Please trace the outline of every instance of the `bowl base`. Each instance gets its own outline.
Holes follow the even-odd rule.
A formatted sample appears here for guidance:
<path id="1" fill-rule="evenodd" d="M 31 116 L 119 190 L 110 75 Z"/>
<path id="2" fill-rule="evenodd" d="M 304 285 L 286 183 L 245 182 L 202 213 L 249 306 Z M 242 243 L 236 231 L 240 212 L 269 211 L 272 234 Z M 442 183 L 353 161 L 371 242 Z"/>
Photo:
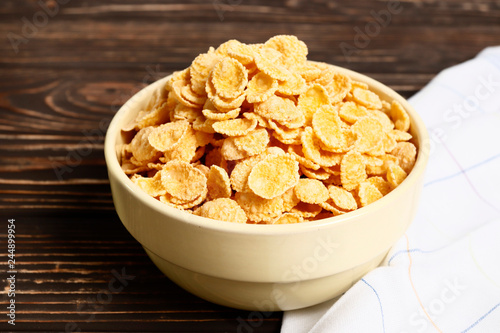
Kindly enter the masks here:
<path id="1" fill-rule="evenodd" d="M 144 248 L 149 257 L 160 270 L 171 280 L 182 288 L 199 297 L 217 304 L 234 308 L 253 311 L 282 311 L 298 309 L 318 304 L 336 297 L 342 294 L 371 270 L 378 266 L 389 250 L 378 255 L 367 262 L 353 268 L 333 275 L 320 278 L 284 283 L 272 283 L 229 280 L 199 273 L 186 269 L 167 261 L 145 248 Z"/>

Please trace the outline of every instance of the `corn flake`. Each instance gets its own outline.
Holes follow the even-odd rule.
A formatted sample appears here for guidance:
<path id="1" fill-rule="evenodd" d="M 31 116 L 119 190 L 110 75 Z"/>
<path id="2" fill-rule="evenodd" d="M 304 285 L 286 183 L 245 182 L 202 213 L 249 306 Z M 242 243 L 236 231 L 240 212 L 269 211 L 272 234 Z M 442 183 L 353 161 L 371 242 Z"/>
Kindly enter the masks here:
<path id="1" fill-rule="evenodd" d="M 248 186 L 254 193 L 263 198 L 270 199 L 280 196 L 289 189 L 296 185 L 299 179 L 299 169 L 298 162 L 288 154 L 278 155 L 271 155 L 256 164 L 251 171 L 248 177 Z"/>
<path id="2" fill-rule="evenodd" d="M 235 200 L 245 212 L 247 216 L 250 221 L 259 222 L 270 222 L 275 218 L 279 216 L 284 212 L 283 207 L 283 199 L 279 196 L 272 199 L 266 199 L 259 196 L 251 192 L 237 192 L 235 195 Z"/>
<path id="3" fill-rule="evenodd" d="M 298 204 L 293 207 L 290 211 L 290 213 L 296 214 L 303 217 L 304 218 L 312 218 L 318 215 L 322 210 L 322 206 L 323 202 L 319 204 L 312 204 L 304 202 L 299 202 Z"/>
<path id="4" fill-rule="evenodd" d="M 194 168 L 191 164 L 181 161 L 169 161 L 161 171 L 161 181 L 167 193 L 176 198 L 187 201 L 193 200 L 200 196 L 206 188 L 207 184 L 207 179 L 200 170 Z"/>
<path id="5" fill-rule="evenodd" d="M 378 110 L 382 108 L 382 103 L 378 95 L 371 91 L 367 89 L 358 88 L 354 88 L 352 91 L 352 96 L 354 101 L 359 104 L 364 106 L 369 109 L 376 110 Z"/>
<path id="6" fill-rule="evenodd" d="M 247 218 L 244 210 L 239 206 L 237 202 L 231 199 L 227 198 L 218 198 L 211 201 L 206 202 L 199 208 L 195 210 L 194 214 L 204 217 L 213 219 L 223 221 L 238 223 L 247 223 Z"/>
<path id="7" fill-rule="evenodd" d="M 388 168 L 386 178 L 390 185 L 394 188 L 401 184 L 403 181 L 407 176 L 407 174 L 399 165 L 395 164 L 391 164 Z"/>
<path id="8" fill-rule="evenodd" d="M 263 102 L 273 95 L 278 88 L 278 82 L 277 80 L 262 72 L 260 72 L 255 75 L 251 79 L 248 84 L 245 92 L 247 101 L 250 103 L 254 103 Z"/>
<path id="9" fill-rule="evenodd" d="M 270 38 L 265 44 L 245 44 L 235 40 L 230 40 L 196 57 L 188 68 L 174 73 L 160 89 L 155 90 L 136 117 L 122 129 L 124 139 L 132 139 L 121 147 L 121 168 L 144 192 L 169 206 L 208 218 L 239 223 L 266 224 L 289 224 L 326 218 L 346 213 L 371 203 L 388 194 L 403 181 L 414 166 L 417 156 L 417 148 L 411 141 L 409 115 L 399 102 L 382 100 L 366 83 L 357 81 L 330 65 L 307 60 L 308 47 L 294 36 L 282 35 Z"/>
<path id="10" fill-rule="evenodd" d="M 161 173 L 157 172 L 153 177 L 144 177 L 140 176 L 132 178 L 133 182 L 139 186 L 142 190 L 148 194 L 153 197 L 158 197 L 165 194 L 167 192 L 163 185 L 161 181 Z"/>
<path id="11" fill-rule="evenodd" d="M 305 125 L 309 127 L 312 123 L 313 116 L 319 107 L 323 105 L 330 105 L 329 97 L 327 92 L 323 86 L 319 84 L 314 84 L 307 89 L 304 93 L 300 94 L 298 101 L 298 107 L 304 115 L 305 119 Z"/>
<path id="12" fill-rule="evenodd" d="M 392 150 L 390 154 L 398 158 L 399 164 L 403 170 L 407 173 L 409 173 L 413 167 L 415 163 L 416 159 L 416 153 L 417 153 L 415 145 L 409 142 L 398 142 L 395 148 Z"/>
<path id="13" fill-rule="evenodd" d="M 312 204 L 318 204 L 325 201 L 329 198 L 329 194 L 328 190 L 324 184 L 320 181 L 315 179 L 301 178 L 295 186 L 294 188 L 297 198 L 304 202 Z"/>
<path id="14" fill-rule="evenodd" d="M 264 45 L 265 47 L 269 47 L 274 49 L 278 51 L 282 54 L 281 60 L 283 64 L 286 68 L 293 68 L 298 67 L 302 65 L 306 62 L 308 51 L 307 47 L 304 42 L 300 41 L 296 36 L 290 35 L 280 35 L 270 38 Z"/>
<path id="15" fill-rule="evenodd" d="M 391 108 L 390 115 L 394 123 L 396 129 L 402 131 L 408 131 L 410 127 L 410 119 L 407 113 L 403 107 L 399 102 L 394 100 L 391 105 Z"/>
<path id="16" fill-rule="evenodd" d="M 217 122 L 213 124 L 213 127 L 216 132 L 222 134 L 229 136 L 243 136 L 248 134 L 256 128 L 258 121 L 255 119 L 253 120 L 242 118 L 238 119 L 233 119 L 222 121 Z"/>
<path id="17" fill-rule="evenodd" d="M 363 182 L 359 185 L 358 192 L 358 196 L 362 207 L 363 207 L 378 200 L 383 197 L 382 193 L 380 192 L 376 186 L 369 182 Z"/>
<path id="18" fill-rule="evenodd" d="M 391 185 L 383 178 L 379 176 L 373 176 L 375 177 L 370 177 L 365 181 L 370 183 L 376 187 L 379 191 L 384 196 L 389 193 L 392 189 Z"/>
<path id="19" fill-rule="evenodd" d="M 272 224 L 290 224 L 299 223 L 304 221 L 303 217 L 298 214 L 294 213 L 284 213 L 284 214 L 276 218 L 269 223 Z"/>
<path id="20" fill-rule="evenodd" d="M 354 190 L 360 183 L 364 181 L 367 177 L 363 156 L 359 152 L 351 151 L 344 155 L 342 159 L 341 166 L 341 178 L 342 186 L 347 190 Z"/>
<path id="21" fill-rule="evenodd" d="M 243 94 L 243 92 L 248 82 L 247 72 L 244 66 L 236 60 L 228 57 L 225 57 L 215 65 L 212 71 L 211 79 L 217 94 L 218 95 L 224 98 L 235 98 Z"/>
<path id="22" fill-rule="evenodd" d="M 349 101 L 342 104 L 339 109 L 339 116 L 345 121 L 349 123 L 354 123 L 359 119 L 364 117 L 368 115 L 368 112 L 366 108 L 351 101 Z"/>
<path id="23" fill-rule="evenodd" d="M 339 164 L 342 159 L 342 154 L 335 153 L 322 149 L 319 140 L 314 133 L 313 129 L 307 126 L 301 136 L 302 149 L 304 156 L 308 159 L 321 166 L 328 167 L 333 166 Z"/>
<path id="24" fill-rule="evenodd" d="M 357 203 L 352 193 L 340 187 L 333 185 L 328 186 L 329 196 L 335 206 L 342 210 L 349 211 L 354 210 L 358 208 Z"/>
<path id="25" fill-rule="evenodd" d="M 267 119 L 271 119 L 281 124 L 290 128 L 296 128 L 300 127 L 304 124 L 305 120 L 303 113 L 297 108 L 292 100 L 274 95 L 263 102 L 255 104 L 254 109 L 255 113 Z"/>
<path id="26" fill-rule="evenodd" d="M 325 149 L 335 152 L 344 152 L 348 150 L 346 139 L 341 123 L 342 123 L 341 119 L 339 118 L 337 109 L 329 105 L 323 105 L 314 113 L 312 123 L 313 129 L 316 135 L 325 147 Z"/>
<path id="27" fill-rule="evenodd" d="M 210 200 L 221 198 L 230 198 L 232 194 L 231 186 L 229 177 L 227 173 L 224 169 L 219 167 L 215 165 L 211 165 L 207 178 L 208 198 Z"/>

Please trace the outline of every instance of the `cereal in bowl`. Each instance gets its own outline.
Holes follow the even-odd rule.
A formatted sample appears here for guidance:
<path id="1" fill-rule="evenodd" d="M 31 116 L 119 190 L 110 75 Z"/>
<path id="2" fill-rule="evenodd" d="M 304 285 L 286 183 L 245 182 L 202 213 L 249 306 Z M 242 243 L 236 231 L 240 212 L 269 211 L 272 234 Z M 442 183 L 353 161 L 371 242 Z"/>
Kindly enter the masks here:
<path id="1" fill-rule="evenodd" d="M 288 224 L 301 223 L 347 213 L 375 202 L 401 184 L 413 168 L 418 151 L 409 132 L 411 125 L 407 112 L 399 102 L 384 100 L 365 83 L 356 81 L 327 64 L 307 61 L 307 46 L 293 35 L 277 35 L 262 44 L 247 44 L 231 40 L 196 57 L 189 67 L 170 76 L 160 90 L 154 93 L 149 103 L 124 130 L 132 139 L 122 147 L 121 164 L 124 171 L 139 188 L 152 197 L 170 206 L 207 218 L 238 223 L 267 224 Z"/>

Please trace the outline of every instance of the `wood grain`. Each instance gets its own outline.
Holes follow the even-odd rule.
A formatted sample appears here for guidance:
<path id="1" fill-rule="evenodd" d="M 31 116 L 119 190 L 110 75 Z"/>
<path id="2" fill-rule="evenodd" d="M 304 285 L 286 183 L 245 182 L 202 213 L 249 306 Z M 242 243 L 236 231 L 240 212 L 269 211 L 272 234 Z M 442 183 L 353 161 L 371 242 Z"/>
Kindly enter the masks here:
<path id="1" fill-rule="evenodd" d="M 415 94 L 441 70 L 474 57 L 484 47 L 500 44 L 500 1 L 400 1 L 400 12 L 391 14 L 387 23 L 372 32 L 364 44 L 360 43 L 359 31 L 366 32 L 368 27 L 376 28 L 377 17 L 388 11 L 392 1 L 315 1 L 297 0 L 275 1 L 253 0 L 170 1 L 150 0 L 146 3 L 129 0 L 72 1 L 52 0 L 5 0 L 0 3 L 0 214 L 0 250 L 6 248 L 7 218 L 16 218 L 17 314 L 16 327 L 6 324 L 5 307 L 8 301 L 6 290 L 1 290 L 0 331 L 173 332 L 279 332 L 282 313 L 255 313 L 231 309 L 211 304 L 180 289 L 161 274 L 122 225 L 114 211 L 103 154 L 103 143 L 107 125 L 120 106 L 142 87 L 176 70 L 185 68 L 197 54 L 232 38 L 251 43 L 262 42 L 274 34 L 295 34 L 309 46 L 309 59 L 328 62 L 364 73 L 390 86 L 407 98 Z M 122 268 L 133 278 L 121 291 L 109 294 L 109 283 Z M 351 53 L 346 55 L 341 45 L 352 45 Z M 1 250 L 0 256 L 2 263 L 7 261 L 7 251 Z M 2 264 L 0 271 L 5 274 L 6 266 Z"/>

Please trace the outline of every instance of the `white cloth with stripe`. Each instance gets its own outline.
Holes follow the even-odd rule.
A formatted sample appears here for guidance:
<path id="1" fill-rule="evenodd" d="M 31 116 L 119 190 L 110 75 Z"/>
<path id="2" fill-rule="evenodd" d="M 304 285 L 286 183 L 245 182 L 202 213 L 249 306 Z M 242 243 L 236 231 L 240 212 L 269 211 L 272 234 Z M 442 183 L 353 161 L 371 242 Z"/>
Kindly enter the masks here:
<path id="1" fill-rule="evenodd" d="M 310 308 L 285 312 L 282 327 L 282 333 L 317 332 L 353 333 L 362 332 L 410 333 L 415 332 L 500 332 L 500 46 L 485 49 L 474 59 L 442 71 L 423 89 L 409 100 L 425 122 L 431 136 L 432 148 L 417 216 L 407 232 L 392 249 L 382 265 L 368 274 L 339 298 Z"/>

